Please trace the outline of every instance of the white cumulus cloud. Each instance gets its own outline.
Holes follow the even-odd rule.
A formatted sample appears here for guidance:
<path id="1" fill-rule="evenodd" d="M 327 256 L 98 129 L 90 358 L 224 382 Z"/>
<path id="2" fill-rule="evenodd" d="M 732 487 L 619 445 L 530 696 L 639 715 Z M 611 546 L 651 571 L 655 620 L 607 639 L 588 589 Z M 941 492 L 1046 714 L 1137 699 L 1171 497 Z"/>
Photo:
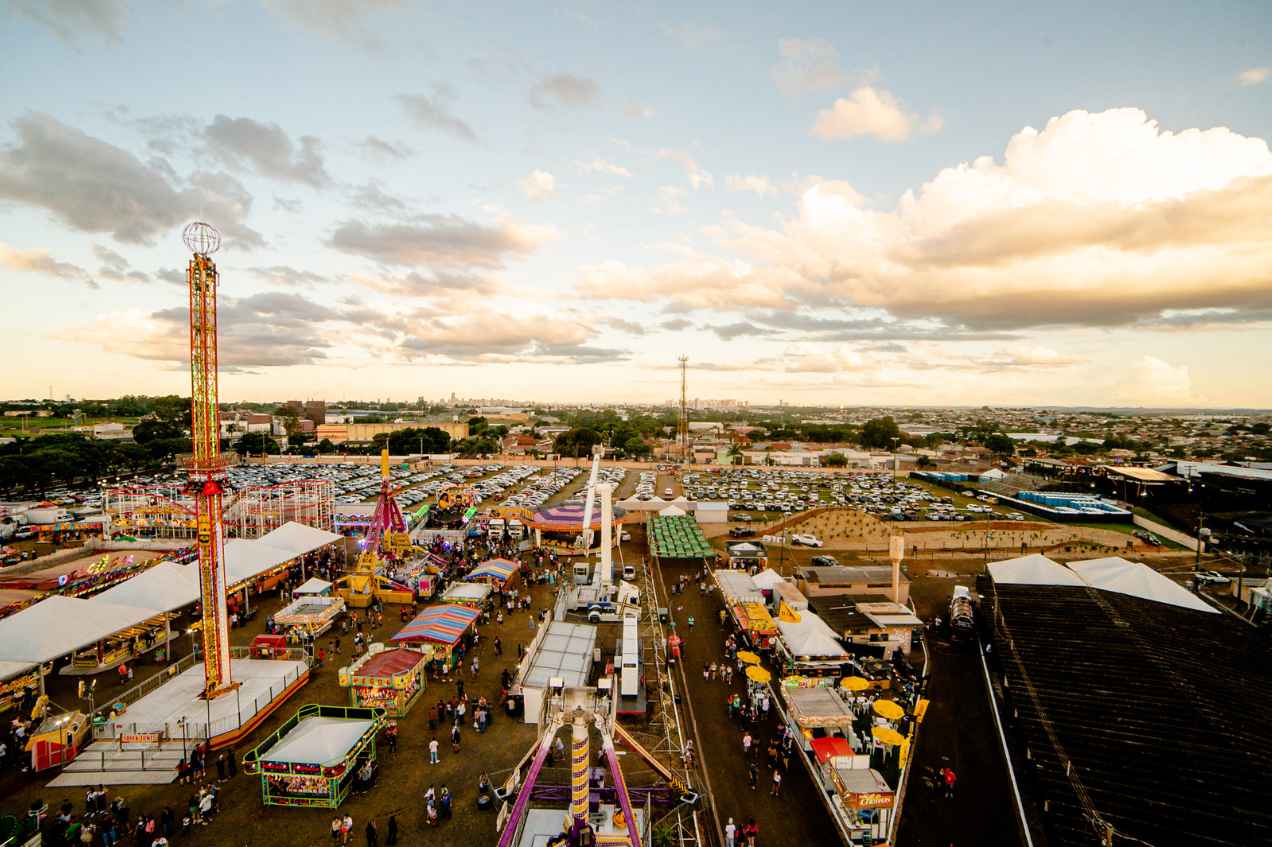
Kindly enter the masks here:
<path id="1" fill-rule="evenodd" d="M 916 132 L 931 133 L 939 131 L 944 125 L 944 119 L 935 114 L 925 119 L 918 115 L 904 111 L 897 103 L 891 92 L 879 90 L 870 86 L 862 86 L 853 91 L 850 97 L 837 99 L 831 108 L 820 112 L 810 132 L 824 139 L 833 138 L 846 139 L 871 134 L 884 141 L 895 142 L 909 140 Z"/>
<path id="2" fill-rule="evenodd" d="M 1244 86 L 1253 85 L 1264 81 L 1272 76 L 1272 66 L 1264 66 L 1249 69 L 1237 75 L 1237 80 Z"/>
<path id="3" fill-rule="evenodd" d="M 804 92 L 834 85 L 842 79 L 843 75 L 836 62 L 838 54 L 834 47 L 821 38 L 802 39 L 794 38 L 779 41 L 779 50 L 782 60 L 771 68 L 770 74 L 779 88 L 792 96 L 798 96 Z"/>
<path id="4" fill-rule="evenodd" d="M 1132 365 L 1130 377 L 1120 388 L 1117 395 L 1126 400 L 1147 405 L 1189 404 L 1198 400 L 1192 393 L 1192 378 L 1186 365 L 1175 366 L 1157 357 L 1145 355 L 1135 361 Z"/>
<path id="5" fill-rule="evenodd" d="M 518 185 L 523 193 L 530 202 L 537 203 L 544 203 L 558 192 L 554 176 L 549 172 L 536 169 L 528 179 L 519 181 Z"/>
<path id="6" fill-rule="evenodd" d="M 767 195 L 776 195 L 778 191 L 767 176 L 761 175 L 729 175 L 726 179 L 726 183 L 729 188 L 736 191 L 754 191 L 758 196 L 763 197 Z"/>

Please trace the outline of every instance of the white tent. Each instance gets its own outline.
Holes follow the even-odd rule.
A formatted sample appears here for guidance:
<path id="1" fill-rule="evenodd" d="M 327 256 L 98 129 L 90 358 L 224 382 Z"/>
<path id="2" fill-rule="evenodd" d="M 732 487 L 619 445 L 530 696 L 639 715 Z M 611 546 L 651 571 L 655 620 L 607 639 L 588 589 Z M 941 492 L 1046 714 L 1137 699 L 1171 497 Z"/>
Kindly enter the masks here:
<path id="1" fill-rule="evenodd" d="M 779 583 L 787 581 L 784 578 L 771 568 L 767 568 L 752 578 L 755 585 L 762 591 L 770 591 Z"/>
<path id="2" fill-rule="evenodd" d="M 312 716 L 302 720 L 273 747 L 261 755 L 262 761 L 332 766 L 342 763 L 346 755 L 358 742 L 362 735 L 374 726 L 374 722 L 369 720 L 332 718 Z"/>
<path id="3" fill-rule="evenodd" d="M 33 663 L 17 661 L 0 660 L 0 680 L 5 680 L 18 675 L 28 672 L 37 666 Z"/>
<path id="4" fill-rule="evenodd" d="M 253 541 L 234 539 L 225 543 L 225 566 L 227 586 L 231 587 L 269 571 L 296 557 L 283 550 L 263 544 L 260 540 Z"/>
<path id="5" fill-rule="evenodd" d="M 1217 610 L 1175 582 L 1141 563 L 1130 562 L 1119 557 L 1104 558 L 1070 563 L 1070 567 L 1093 588 L 1131 596 L 1203 612 L 1219 614 Z"/>
<path id="6" fill-rule="evenodd" d="M 1048 585 L 1079 586 L 1084 584 L 1083 579 L 1068 568 L 1040 554 L 1032 554 L 1026 556 L 989 564 L 988 569 L 994 582 L 998 584 Z"/>
<path id="7" fill-rule="evenodd" d="M 196 602 L 200 596 L 199 571 L 198 564 L 180 565 L 170 562 L 163 562 L 95 596 L 91 602 L 105 602 L 166 612 L 173 611 Z"/>
<path id="8" fill-rule="evenodd" d="M 714 573 L 714 577 L 721 590 L 725 600 L 729 603 L 764 603 L 764 597 L 750 576 L 742 571 L 717 569 Z"/>
<path id="9" fill-rule="evenodd" d="M 673 516 L 683 516 L 687 514 L 685 510 L 674 505 L 670 505 L 658 512 L 659 516 L 664 516 L 668 517 Z"/>
<path id="10" fill-rule="evenodd" d="M 800 622 L 777 621 L 781 639 L 789 654 L 793 656 L 826 657 L 846 656 L 847 652 L 838 642 L 837 635 L 820 617 L 810 612 L 802 612 Z"/>
<path id="11" fill-rule="evenodd" d="M 314 577 L 313 576 L 292 592 L 296 595 L 322 595 L 332 588 L 333 583 Z"/>
<path id="12" fill-rule="evenodd" d="M 287 558 L 295 558 L 318 549 L 341 539 L 339 534 L 319 529 L 295 522 L 289 522 L 259 538 L 255 543 L 278 549 L 290 554 Z"/>
<path id="13" fill-rule="evenodd" d="M 53 595 L 0 621 L 0 660 L 37 663 L 53 660 L 155 617 L 156 610 L 115 604 L 98 600 L 89 600 Z"/>

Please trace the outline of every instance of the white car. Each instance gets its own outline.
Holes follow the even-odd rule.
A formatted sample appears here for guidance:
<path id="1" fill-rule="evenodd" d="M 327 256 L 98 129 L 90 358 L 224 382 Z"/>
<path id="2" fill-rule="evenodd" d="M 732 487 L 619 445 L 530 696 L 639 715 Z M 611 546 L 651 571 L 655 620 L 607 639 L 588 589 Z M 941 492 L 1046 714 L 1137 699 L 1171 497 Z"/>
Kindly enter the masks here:
<path id="1" fill-rule="evenodd" d="M 1231 579 L 1214 570 L 1206 572 L 1202 572 L 1194 574 L 1194 579 L 1198 582 L 1204 585 L 1221 584 L 1219 585 L 1230 584 Z"/>
<path id="2" fill-rule="evenodd" d="M 791 536 L 791 545 L 799 545 L 817 548 L 823 547 L 823 542 L 818 539 L 814 536 L 810 534 L 798 534 Z"/>

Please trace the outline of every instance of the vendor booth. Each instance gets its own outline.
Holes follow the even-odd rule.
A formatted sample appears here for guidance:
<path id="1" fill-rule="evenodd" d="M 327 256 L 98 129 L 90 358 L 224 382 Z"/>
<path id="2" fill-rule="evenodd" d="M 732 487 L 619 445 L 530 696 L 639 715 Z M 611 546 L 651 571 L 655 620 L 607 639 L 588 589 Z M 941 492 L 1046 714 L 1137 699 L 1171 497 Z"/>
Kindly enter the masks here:
<path id="1" fill-rule="evenodd" d="M 368 764 L 374 770 L 376 757 L 375 736 L 386 717 L 384 709 L 335 707 L 311 704 L 304 706 L 275 733 L 243 757 L 244 770 L 250 774 L 260 773 L 264 805 L 337 808 L 362 777 Z"/>
<path id="2" fill-rule="evenodd" d="M 445 603 L 456 603 L 481 608 L 494 590 L 490 584 L 474 582 L 452 584 L 443 594 L 440 599 Z"/>
<path id="3" fill-rule="evenodd" d="M 334 587 L 332 583 L 317 577 L 312 577 L 292 591 L 293 598 L 299 598 L 303 596 L 331 596 Z"/>
<path id="4" fill-rule="evenodd" d="M 831 737 L 843 739 L 851 748 L 845 755 L 857 755 L 857 750 L 863 748 L 864 740 L 854 729 L 854 723 L 864 728 L 869 725 L 869 717 L 859 717 L 853 710 L 857 695 L 839 685 L 834 677 L 821 677 L 789 676 L 782 679 L 778 687 L 783 700 L 788 721 L 796 739 L 804 750 L 811 750 L 814 740 Z M 867 751 L 860 753 L 865 767 L 869 767 L 869 756 Z"/>
<path id="5" fill-rule="evenodd" d="M 458 604 L 447 604 L 427 608 L 397 633 L 392 640 L 401 644 L 418 648 L 432 659 L 453 667 L 455 659 L 453 651 L 469 631 L 481 614 L 477 608 Z"/>
<path id="6" fill-rule="evenodd" d="M 777 624 L 763 603 L 750 602 L 733 605 L 732 611 L 740 631 L 745 634 L 747 640 L 752 647 L 765 650 L 774 648 L 775 638 L 778 632 Z"/>
<path id="7" fill-rule="evenodd" d="M 31 756 L 31 769 L 38 771 L 66 764 L 72 761 L 83 747 L 88 738 L 90 726 L 87 716 L 80 711 L 69 711 L 46 717 L 34 730 L 29 737 L 25 749 Z"/>
<path id="8" fill-rule="evenodd" d="M 895 804 L 894 792 L 879 772 L 869 767 L 869 758 L 856 755 L 842 738 L 820 738 L 812 742 L 812 749 L 816 762 L 816 778 L 822 788 L 835 799 L 830 806 L 843 833 L 855 844 L 868 838 L 875 843 L 886 837 L 890 827 L 892 810 Z"/>
<path id="9" fill-rule="evenodd" d="M 389 718 L 401 718 L 407 713 L 425 689 L 425 668 L 429 657 L 427 653 L 407 648 L 392 648 L 386 650 L 381 643 L 370 644 L 369 652 L 347 668 L 341 668 L 338 674 L 339 684 L 350 689 L 351 705 L 355 707 L 383 709 Z"/>
<path id="10" fill-rule="evenodd" d="M 778 634 L 775 644 L 782 658 L 785 672 L 789 675 L 812 676 L 840 676 L 845 664 L 850 662 L 850 656 L 840 643 L 838 634 L 816 615 L 811 612 L 799 613 L 799 619 L 793 621 L 782 619 L 777 620 Z"/>
<path id="11" fill-rule="evenodd" d="M 466 580 L 470 582 L 484 582 L 502 587 L 510 582 L 520 569 L 520 564 L 504 558 L 496 558 L 480 564 L 467 575 Z"/>

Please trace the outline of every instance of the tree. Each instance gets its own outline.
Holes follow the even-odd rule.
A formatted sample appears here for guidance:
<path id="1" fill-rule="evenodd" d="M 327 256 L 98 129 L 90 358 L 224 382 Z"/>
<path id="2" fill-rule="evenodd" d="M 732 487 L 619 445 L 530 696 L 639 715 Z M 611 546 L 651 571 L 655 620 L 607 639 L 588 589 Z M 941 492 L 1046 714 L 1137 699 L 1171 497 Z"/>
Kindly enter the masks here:
<path id="1" fill-rule="evenodd" d="M 322 454 L 329 454 L 335 452 L 335 444 L 328 438 L 324 438 L 317 445 L 318 452 Z"/>
<path id="2" fill-rule="evenodd" d="M 235 446 L 235 451 L 242 455 L 280 454 L 280 447 L 277 441 L 264 432 L 250 432 L 241 437 Z"/>
<path id="3" fill-rule="evenodd" d="M 740 444 L 735 442 L 731 445 L 726 454 L 731 462 L 729 463 L 736 465 L 744 463 L 744 457 L 742 448 Z"/>
<path id="4" fill-rule="evenodd" d="M 273 416 L 280 419 L 289 440 L 300 433 L 300 424 L 298 412 L 295 408 L 289 405 L 283 404 L 276 407 L 273 412 Z"/>
<path id="5" fill-rule="evenodd" d="M 894 419 L 890 416 L 869 420 L 862 428 L 859 438 L 861 446 L 868 449 L 892 449 L 895 441 L 901 440 L 901 433 Z"/>
<path id="6" fill-rule="evenodd" d="M 594 429 L 586 428 L 574 428 L 558 435 L 554 442 L 554 450 L 564 457 L 574 458 L 591 456 L 593 446 L 602 442 L 602 435 Z"/>
<path id="7" fill-rule="evenodd" d="M 1013 455 L 1015 451 L 1015 445 L 1013 440 L 1006 434 L 1002 432 L 994 432 L 986 437 L 984 441 L 985 447 L 995 453 L 1007 456 Z"/>
<path id="8" fill-rule="evenodd" d="M 639 458 L 648 455 L 652 449 L 639 434 L 632 434 L 625 439 L 622 443 L 621 448 L 627 455 L 635 458 Z"/>
<path id="9" fill-rule="evenodd" d="M 932 467 L 936 464 L 927 456 L 920 456 L 917 461 L 917 467 L 921 470 Z"/>
<path id="10" fill-rule="evenodd" d="M 843 468 L 848 466 L 848 459 L 843 453 L 831 453 L 820 458 L 820 464 L 825 467 Z"/>

